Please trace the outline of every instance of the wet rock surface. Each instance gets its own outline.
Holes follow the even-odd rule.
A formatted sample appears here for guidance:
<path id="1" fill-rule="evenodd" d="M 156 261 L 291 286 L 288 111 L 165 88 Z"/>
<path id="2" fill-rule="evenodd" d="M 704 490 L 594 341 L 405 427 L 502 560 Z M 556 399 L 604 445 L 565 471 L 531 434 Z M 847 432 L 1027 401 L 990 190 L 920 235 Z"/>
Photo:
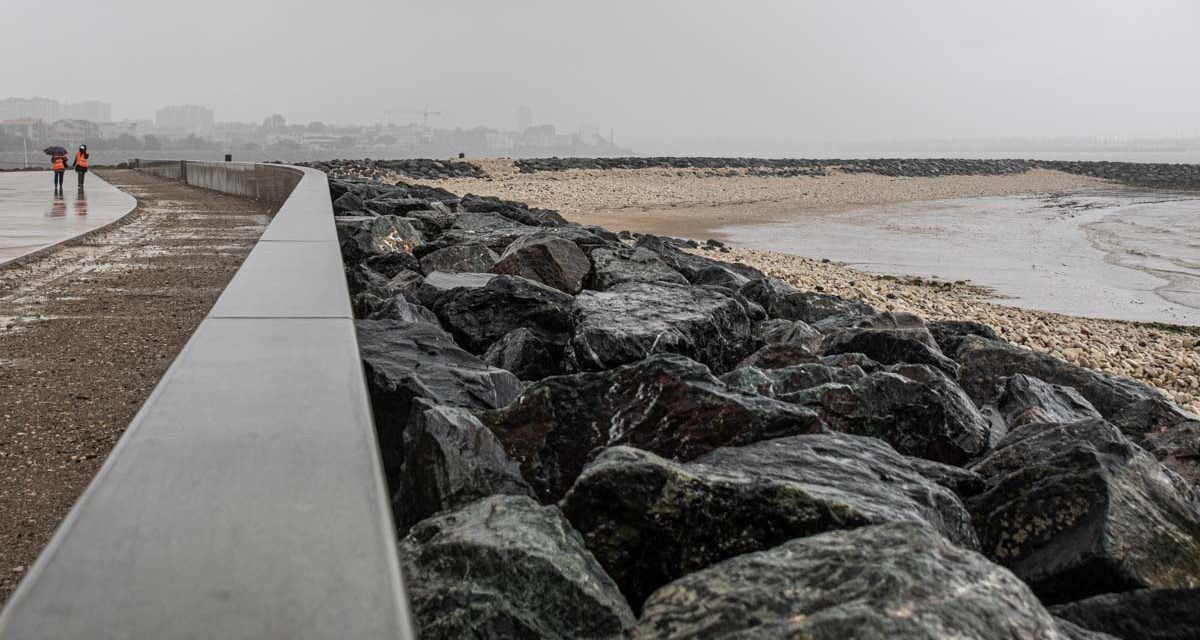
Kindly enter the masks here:
<path id="1" fill-rule="evenodd" d="M 457 640 L 463 638 L 519 638 L 524 639 L 619 638 L 634 624 L 634 616 L 614 584 L 587 550 L 579 536 L 554 506 L 541 506 L 527 497 L 495 496 L 418 523 L 400 543 L 401 564 L 414 617 L 422 638 Z"/>
<path id="2" fill-rule="evenodd" d="M 497 434 L 512 458 L 520 464 L 523 474 L 543 500 L 557 500 L 565 493 L 598 448 L 627 444 L 677 460 L 688 460 L 719 447 L 748 443 L 769 438 L 815 431 L 822 426 L 812 411 L 770 399 L 731 392 L 702 365 L 678 355 L 659 355 L 608 371 L 552 377 L 533 384 L 507 407 L 482 413 L 481 420 Z"/>
<path id="3" fill-rule="evenodd" d="M 1200 588 L 1200 503 L 1188 484 L 1122 435 L 1119 430 L 1099 418 L 1061 425 L 1029 424 L 1012 431 L 993 452 L 970 468 L 984 477 L 989 489 L 967 500 L 985 553 L 1022 577 L 1046 603 L 1061 603 L 1102 593 L 1144 588 Z"/>
<path id="4" fill-rule="evenodd" d="M 536 282 L 515 276 L 504 275 L 489 279 L 483 287 L 451 289 L 434 304 L 434 311 L 462 346 L 473 353 L 483 353 L 493 343 L 519 327 L 528 329 L 540 338 L 548 342 L 563 344 L 568 340 L 573 323 L 570 311 L 573 300 L 570 295 Z"/>
<path id="5" fill-rule="evenodd" d="M 655 253 L 643 248 L 629 249 L 599 249 L 590 254 L 593 266 L 588 288 L 603 291 L 625 282 L 665 282 L 683 285 L 688 283 L 684 276 L 667 266 Z"/>
<path id="6" fill-rule="evenodd" d="M 449 246 L 425 255 L 421 258 L 420 263 L 422 270 L 427 273 L 438 271 L 443 272 L 488 272 L 499 259 L 499 255 L 485 245 L 479 244 L 462 244 Z"/>
<path id="7" fill-rule="evenodd" d="M 1096 632 L 1102 632 L 1124 640 L 1193 640 L 1200 636 L 1200 590 L 1194 589 L 1163 590 L 1142 590 L 1100 595 L 1083 600 L 1049 607 L 1053 614 L 1078 626 Z"/>
<path id="8" fill-rule="evenodd" d="M 1003 393 L 997 401 L 998 410 L 1002 413 L 1008 426 L 1013 428 L 1031 423 L 1067 423 L 1102 417 L 1090 403 L 1071 387 L 1049 384 L 1030 376 L 1019 374 L 1008 379 Z"/>
<path id="9" fill-rule="evenodd" d="M 951 464 L 964 464 L 982 453 L 1001 436 L 955 383 L 944 374 L 928 365 L 897 365 L 886 371 L 872 373 L 848 384 L 830 383 L 776 397 L 813 409 L 830 428 L 843 432 L 881 438 L 904 454 Z"/>
<path id="10" fill-rule="evenodd" d="M 466 409 L 432 404 L 418 399 L 404 433 L 404 462 L 394 497 L 393 508 L 399 528 L 403 532 L 416 523 L 437 513 L 465 506 L 476 500 L 499 494 L 532 496 L 532 491 L 521 477 L 519 469 L 507 456 L 493 433 L 487 429 Z"/>
<path id="11" fill-rule="evenodd" d="M 575 328 L 569 347 L 568 358 L 573 369 L 583 371 L 608 369 L 660 353 L 675 353 L 687 356 L 719 372 L 727 371 L 751 350 L 751 320 L 744 305 L 729 294 L 716 289 L 659 283 L 625 282 L 602 292 L 586 291 L 576 297 L 572 311 Z"/>
<path id="12" fill-rule="evenodd" d="M 1146 385 L 1127 378 L 1108 376 L 1016 345 L 969 335 L 961 343 L 955 357 L 962 367 L 961 382 L 964 388 L 978 403 L 994 403 L 1003 391 L 1007 378 L 1019 374 L 1024 374 L 1048 383 L 1072 387 L 1106 418 L 1113 418 L 1143 401 L 1165 400 L 1162 394 Z M 1161 417 L 1148 412 L 1130 412 L 1126 416 L 1131 430 L 1150 431 L 1162 426 L 1156 418 Z"/>
<path id="13" fill-rule="evenodd" d="M 493 366 L 510 371 L 522 380 L 537 380 L 561 373 L 558 363 L 561 359 L 561 346 L 548 342 L 532 330 L 525 327 L 520 327 L 506 334 L 490 346 L 484 356 L 484 360 Z"/>
<path id="14" fill-rule="evenodd" d="M 490 366 L 457 346 L 450 334 L 429 323 L 391 320 L 361 320 L 356 323 L 359 345 L 386 472 L 393 479 L 403 460 L 402 439 L 414 400 L 423 399 L 446 406 L 487 409 L 505 406 L 521 393 L 522 384 L 512 373 Z"/>
<path id="15" fill-rule="evenodd" d="M 1200 486 L 1197 464 L 1200 457 L 1200 417 L 1186 410 L 1146 384 L 1124 377 L 1107 375 L 1011 344 L 969 335 L 964 339 L 955 355 L 961 366 L 961 382 L 964 389 L 980 406 L 1000 402 L 1012 376 L 1025 375 L 1049 384 L 1071 389 L 1097 412 L 1138 445 L 1153 453 L 1159 460 L 1183 473 L 1195 485 Z M 1056 410 L 1066 412 L 1063 403 L 1071 404 L 1077 401 L 1060 399 L 1055 401 Z"/>
<path id="16" fill-rule="evenodd" d="M 825 336 L 805 322 L 782 319 L 770 319 L 757 324 L 753 331 L 754 337 L 767 344 L 794 343 L 799 343 L 815 354 L 820 352 Z"/>
<path id="17" fill-rule="evenodd" d="M 938 368 L 954 379 L 958 377 L 959 367 L 955 362 L 941 353 L 927 331 L 897 328 L 855 328 L 840 331 L 826 338 L 824 349 L 825 354 L 861 353 L 882 364 L 899 364 L 904 363 L 929 365 Z"/>
<path id="18" fill-rule="evenodd" d="M 528 235 L 511 243 L 490 270 L 495 273 L 521 276 L 544 284 L 569 294 L 576 294 L 582 289 L 584 280 L 591 271 L 591 263 L 586 254 L 572 241 L 548 235 Z"/>
<path id="19" fill-rule="evenodd" d="M 833 434 L 779 438 L 742 447 L 718 449 L 688 464 L 675 463 L 648 452 L 626 447 L 609 448 L 588 466 L 562 502 L 565 513 L 635 608 L 655 589 L 672 580 L 729 557 L 767 548 L 790 540 L 836 529 L 849 529 L 871 524 L 914 521 L 929 524 L 960 546 L 971 549 L 977 545 L 968 513 L 952 490 L 923 475 L 920 466 L 912 464 L 878 440 Z"/>
<path id="20" fill-rule="evenodd" d="M 675 581 L 651 595 L 631 636 L 637 639 L 790 638 L 886 640 L 895 638 L 936 639 L 957 637 L 983 639 L 1060 638 L 1055 620 L 1019 579 L 977 553 L 953 545 L 926 526 L 913 523 L 897 523 L 833 532 L 793 540 L 768 550 L 739 556 Z"/>
<path id="21" fill-rule="evenodd" d="M 408 220 L 395 216 L 361 216 L 359 217 L 339 217 L 336 223 L 341 249 L 344 256 L 351 260 L 402 252 L 411 253 L 415 247 L 425 242 L 422 235 Z"/>
<path id="22" fill-rule="evenodd" d="M 811 325 L 832 316 L 869 316 L 876 312 L 868 305 L 829 295 L 813 292 L 800 292 L 781 280 L 769 278 L 753 280 L 739 289 L 742 295 L 763 307 L 770 318 L 801 321 Z"/>
<path id="23" fill-rule="evenodd" d="M 842 637 L 1105 638 L 1102 630 L 1048 615 L 1030 591 L 1048 603 L 1195 587 L 1199 576 L 1200 419 L 1146 385 L 1093 371 L 998 340 L 992 327 L 966 321 L 934 321 L 829 295 L 825 286 L 802 291 L 747 266 L 721 262 L 724 246 L 573 224 L 551 210 L 413 184 L 333 179 L 330 186 L 375 419 L 402 543 L 402 555 L 422 637 L 622 637 L 635 623 L 627 602 L 645 611 L 633 637 Z M 864 171 L 932 171 L 937 165 L 860 163 Z M 1172 629 L 1168 619 L 1143 617 L 1145 627 Z M 370 164 L 369 169 L 393 181 L 399 171 Z M 780 164 L 770 171 L 809 170 Z"/>

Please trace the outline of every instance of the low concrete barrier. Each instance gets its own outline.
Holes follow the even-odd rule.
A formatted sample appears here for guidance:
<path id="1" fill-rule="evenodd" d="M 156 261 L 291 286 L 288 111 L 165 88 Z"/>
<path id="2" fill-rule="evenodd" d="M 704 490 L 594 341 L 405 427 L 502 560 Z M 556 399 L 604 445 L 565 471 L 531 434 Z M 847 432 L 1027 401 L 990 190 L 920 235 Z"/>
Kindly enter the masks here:
<path id="1" fill-rule="evenodd" d="M 283 165 L 224 162 L 154 161 L 136 160 L 135 164 L 141 171 L 169 179 L 182 181 L 195 186 L 272 203 L 283 203 L 304 175 L 299 169 Z"/>
<path id="2" fill-rule="evenodd" d="M 412 631 L 397 559 L 395 532 L 362 371 L 325 175 L 315 170 L 277 165 L 178 162 L 143 165 L 141 170 L 222 191 L 284 202 L 266 232 L 159 384 L 0 615 L 0 639 L 153 638 L 291 639 L 410 638 Z"/>

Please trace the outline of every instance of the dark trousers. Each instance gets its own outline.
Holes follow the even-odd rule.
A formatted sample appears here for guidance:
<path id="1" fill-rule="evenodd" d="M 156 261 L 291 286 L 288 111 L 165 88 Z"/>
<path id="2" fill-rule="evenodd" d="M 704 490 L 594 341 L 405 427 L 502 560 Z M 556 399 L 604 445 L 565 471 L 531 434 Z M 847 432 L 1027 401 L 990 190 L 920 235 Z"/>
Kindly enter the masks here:
<path id="1" fill-rule="evenodd" d="M 87 168 L 76 167 L 75 170 L 78 176 L 78 186 L 82 187 L 84 185 L 85 175 L 87 171 Z"/>
<path id="2" fill-rule="evenodd" d="M 54 175 L 54 185 L 56 190 L 61 190 L 64 180 L 65 171 L 53 171 Z"/>

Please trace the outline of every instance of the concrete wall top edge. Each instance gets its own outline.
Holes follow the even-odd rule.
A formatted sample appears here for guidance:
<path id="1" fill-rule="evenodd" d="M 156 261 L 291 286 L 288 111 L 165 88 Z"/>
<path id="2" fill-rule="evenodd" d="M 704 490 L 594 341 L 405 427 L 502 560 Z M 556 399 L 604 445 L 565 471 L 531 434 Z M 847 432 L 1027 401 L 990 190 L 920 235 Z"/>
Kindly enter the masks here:
<path id="1" fill-rule="evenodd" d="M 396 537 L 339 254 L 326 176 L 317 170 L 274 164 L 166 162 L 142 168 L 152 173 L 243 196 L 251 179 L 283 202 L 261 239 L 146 402 L 0 615 L 0 639 L 59 638 L 414 638 L 396 552 Z"/>

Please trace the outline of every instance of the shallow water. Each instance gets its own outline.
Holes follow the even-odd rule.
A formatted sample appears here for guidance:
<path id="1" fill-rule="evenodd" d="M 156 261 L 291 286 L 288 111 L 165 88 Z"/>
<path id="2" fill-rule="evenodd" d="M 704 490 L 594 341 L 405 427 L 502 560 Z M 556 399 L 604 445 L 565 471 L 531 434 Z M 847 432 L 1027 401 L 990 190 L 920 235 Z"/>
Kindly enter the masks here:
<path id="1" fill-rule="evenodd" d="M 1038 195 L 970 198 L 876 206 L 840 212 L 809 212 L 793 222 L 721 228 L 737 245 L 838 261 L 872 272 L 967 281 L 994 289 L 997 303 L 1079 316 L 1200 326 L 1200 194 L 1114 189 Z"/>

